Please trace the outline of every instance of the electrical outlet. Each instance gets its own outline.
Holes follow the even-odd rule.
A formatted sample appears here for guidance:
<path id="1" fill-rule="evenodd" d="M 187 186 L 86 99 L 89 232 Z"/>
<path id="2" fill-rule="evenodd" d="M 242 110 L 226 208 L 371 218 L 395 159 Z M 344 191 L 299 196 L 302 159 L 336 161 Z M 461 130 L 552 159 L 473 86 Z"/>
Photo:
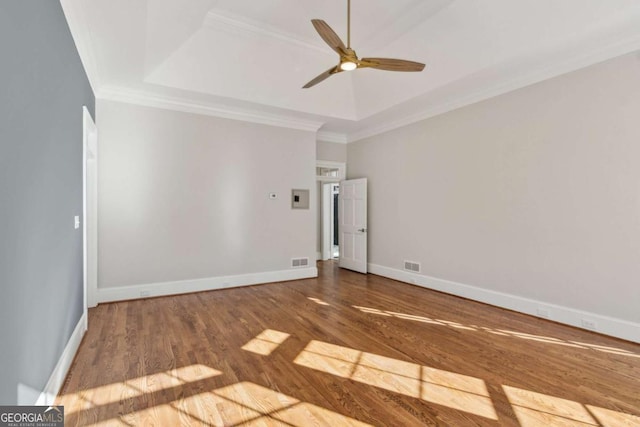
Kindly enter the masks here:
<path id="1" fill-rule="evenodd" d="M 550 317 L 550 312 L 548 309 L 544 308 L 538 308 L 537 311 L 537 316 L 542 318 L 549 319 Z"/>
<path id="2" fill-rule="evenodd" d="M 590 330 L 595 331 L 597 330 L 597 326 L 595 321 L 587 319 L 582 319 L 582 328 Z"/>

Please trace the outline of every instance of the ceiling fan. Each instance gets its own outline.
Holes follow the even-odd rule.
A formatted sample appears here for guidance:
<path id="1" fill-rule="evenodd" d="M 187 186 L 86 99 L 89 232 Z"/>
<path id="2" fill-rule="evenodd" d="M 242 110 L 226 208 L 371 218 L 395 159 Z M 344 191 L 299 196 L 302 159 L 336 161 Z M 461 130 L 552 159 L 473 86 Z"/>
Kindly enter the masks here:
<path id="1" fill-rule="evenodd" d="M 421 72 L 424 68 L 426 64 L 405 60 L 385 58 L 366 58 L 358 59 L 356 52 L 350 47 L 350 30 L 351 0 L 348 0 L 347 23 L 347 47 L 338 36 L 325 21 L 318 19 L 314 19 L 311 21 L 316 30 L 324 41 L 339 55 L 340 61 L 338 65 L 329 69 L 308 82 L 303 88 L 310 88 L 323 81 L 332 75 L 345 71 L 350 71 L 360 68 L 370 68 L 389 71 L 414 72 Z"/>

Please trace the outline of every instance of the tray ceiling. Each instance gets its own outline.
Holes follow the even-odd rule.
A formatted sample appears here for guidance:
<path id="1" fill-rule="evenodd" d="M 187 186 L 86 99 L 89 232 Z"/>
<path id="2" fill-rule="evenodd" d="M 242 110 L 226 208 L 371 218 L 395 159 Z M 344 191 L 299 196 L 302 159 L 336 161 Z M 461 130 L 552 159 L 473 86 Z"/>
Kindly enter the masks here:
<path id="1" fill-rule="evenodd" d="M 308 90 L 300 89 L 308 81 L 337 62 L 337 55 L 322 42 L 309 21 L 314 18 L 323 19 L 346 40 L 346 0 L 320 2 L 308 0 L 191 0 L 187 2 L 174 0 L 61 0 L 90 79 L 98 97 L 122 99 L 170 108 L 247 118 L 260 118 L 265 122 L 295 123 L 322 130 L 327 139 L 353 140 L 493 96 L 617 56 L 640 49 L 640 3 L 636 0 L 371 0 L 352 0 L 352 45 L 360 56 L 394 57 L 427 63 L 423 73 L 396 73 L 367 69 L 339 74 Z"/>

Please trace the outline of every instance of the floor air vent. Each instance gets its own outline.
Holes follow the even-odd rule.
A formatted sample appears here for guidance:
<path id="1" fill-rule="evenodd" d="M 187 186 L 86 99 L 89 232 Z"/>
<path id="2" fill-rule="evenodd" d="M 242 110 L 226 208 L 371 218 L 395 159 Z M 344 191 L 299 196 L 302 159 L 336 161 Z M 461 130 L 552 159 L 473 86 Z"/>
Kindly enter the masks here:
<path id="1" fill-rule="evenodd" d="M 309 258 L 295 258 L 291 260 L 291 266 L 294 268 L 299 268 L 308 267 L 309 265 Z"/>
<path id="2" fill-rule="evenodd" d="M 420 264 L 415 262 L 407 261 L 405 259 L 404 264 L 404 269 L 408 271 L 415 272 L 420 272 Z"/>

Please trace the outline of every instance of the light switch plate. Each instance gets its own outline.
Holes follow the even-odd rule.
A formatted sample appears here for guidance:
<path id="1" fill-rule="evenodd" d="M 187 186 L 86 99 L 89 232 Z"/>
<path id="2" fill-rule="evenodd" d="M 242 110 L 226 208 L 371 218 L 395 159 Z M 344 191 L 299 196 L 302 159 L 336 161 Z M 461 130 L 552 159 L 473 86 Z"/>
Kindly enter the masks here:
<path id="1" fill-rule="evenodd" d="M 80 217 L 78 216 L 74 216 L 74 227 L 75 229 L 79 229 L 80 225 Z"/>

